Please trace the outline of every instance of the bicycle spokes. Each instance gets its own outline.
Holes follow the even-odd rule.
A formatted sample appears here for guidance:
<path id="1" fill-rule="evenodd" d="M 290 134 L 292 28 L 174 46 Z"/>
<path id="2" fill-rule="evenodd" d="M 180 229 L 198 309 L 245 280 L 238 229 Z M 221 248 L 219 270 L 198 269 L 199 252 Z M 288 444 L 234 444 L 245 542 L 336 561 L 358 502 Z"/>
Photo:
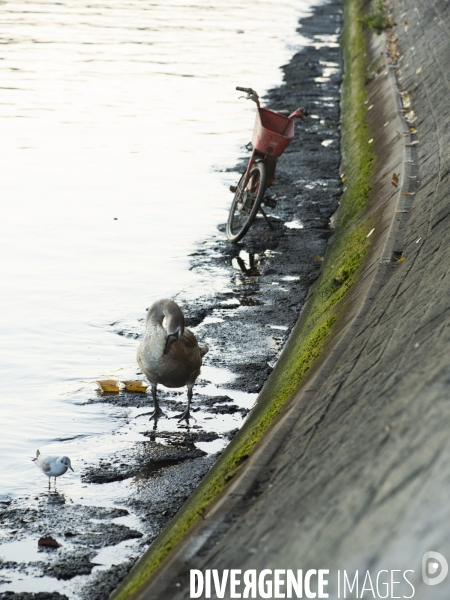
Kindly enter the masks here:
<path id="1" fill-rule="evenodd" d="M 251 168 L 249 173 L 247 172 L 242 176 L 237 186 L 233 202 L 231 207 L 227 224 L 227 236 L 230 241 L 239 241 L 247 231 L 256 216 L 261 204 L 265 190 L 265 165 L 261 162 L 256 162 Z"/>
<path id="2" fill-rule="evenodd" d="M 259 171 L 255 171 L 257 172 L 252 173 L 248 182 L 246 186 L 242 190 L 239 199 L 237 203 L 237 209 L 244 212 L 249 215 L 254 205 L 256 197 L 257 197 L 260 185 Z"/>

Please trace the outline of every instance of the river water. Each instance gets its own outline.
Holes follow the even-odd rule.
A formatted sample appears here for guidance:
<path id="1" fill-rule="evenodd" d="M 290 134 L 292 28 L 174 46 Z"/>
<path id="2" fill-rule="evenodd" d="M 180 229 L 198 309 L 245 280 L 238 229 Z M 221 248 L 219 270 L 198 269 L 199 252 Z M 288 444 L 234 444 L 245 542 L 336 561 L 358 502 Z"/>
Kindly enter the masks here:
<path id="1" fill-rule="evenodd" d="M 189 255 L 225 218 L 232 197 L 226 188 L 237 176 L 224 170 L 235 164 L 241 148 L 251 137 L 254 107 L 239 99 L 234 86 L 252 86 L 262 93 L 282 80 L 280 68 L 303 42 L 296 30 L 297 20 L 311 9 L 311 0 L 173 0 L 94 2 L 75 0 L 61 2 L 20 0 L 1 2 L 2 42 L 0 113 L 2 134 L 0 138 L 2 211 L 0 245 L 0 320 L 1 348 L 0 495 L 17 498 L 45 487 L 46 480 L 30 460 L 38 447 L 44 453 L 70 455 L 75 467 L 111 450 L 111 432 L 116 428 L 115 409 L 101 404 L 81 405 L 96 387 L 95 379 L 136 377 L 135 340 L 114 334 L 111 323 L 135 323 L 153 300 L 189 289 L 194 296 L 200 281 L 189 270 Z M 72 498 L 84 497 L 77 473 L 70 477 Z M 211 370 L 204 377 L 224 383 L 229 375 Z M 210 281 L 211 290 L 221 282 Z"/>

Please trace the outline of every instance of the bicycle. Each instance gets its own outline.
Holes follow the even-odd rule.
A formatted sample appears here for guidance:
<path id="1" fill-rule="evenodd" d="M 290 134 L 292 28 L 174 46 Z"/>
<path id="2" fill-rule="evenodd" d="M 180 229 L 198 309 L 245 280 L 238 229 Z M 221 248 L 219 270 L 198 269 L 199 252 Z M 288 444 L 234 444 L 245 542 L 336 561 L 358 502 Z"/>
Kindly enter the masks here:
<path id="1" fill-rule="evenodd" d="M 266 191 L 272 184 L 275 178 L 277 158 L 281 156 L 294 137 L 294 118 L 302 118 L 308 114 L 304 108 L 299 108 L 287 117 L 285 114 L 260 107 L 259 95 L 251 88 L 236 87 L 236 90 L 241 91 L 247 94 L 245 98 L 254 101 L 257 105 L 257 110 L 252 140 L 252 152 L 246 169 L 236 186 L 230 186 L 230 190 L 235 194 L 229 213 L 226 229 L 226 234 L 229 241 L 235 243 L 241 240 L 249 229 L 259 210 L 269 226 L 274 229 L 261 205 Z M 276 201 L 266 198 L 263 203 L 273 209 L 276 205 Z"/>

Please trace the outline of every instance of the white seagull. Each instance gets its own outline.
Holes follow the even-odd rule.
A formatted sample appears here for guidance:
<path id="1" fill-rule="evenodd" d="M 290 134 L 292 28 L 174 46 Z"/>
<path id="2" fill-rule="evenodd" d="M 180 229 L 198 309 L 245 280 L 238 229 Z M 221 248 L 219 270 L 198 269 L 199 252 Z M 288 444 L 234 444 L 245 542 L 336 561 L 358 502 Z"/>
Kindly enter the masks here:
<path id="1" fill-rule="evenodd" d="M 49 490 L 50 488 L 50 477 L 55 477 L 55 487 L 56 485 L 56 478 L 64 474 L 70 468 L 73 472 L 70 459 L 65 456 L 43 456 L 38 449 L 35 456 L 37 457 L 32 459 L 36 464 L 49 479 Z"/>

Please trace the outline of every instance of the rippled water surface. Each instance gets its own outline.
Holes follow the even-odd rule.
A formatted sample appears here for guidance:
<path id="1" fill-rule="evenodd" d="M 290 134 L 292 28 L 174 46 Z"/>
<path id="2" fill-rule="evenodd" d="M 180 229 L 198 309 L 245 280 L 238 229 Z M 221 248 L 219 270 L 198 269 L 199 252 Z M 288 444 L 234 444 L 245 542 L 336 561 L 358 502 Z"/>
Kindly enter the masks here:
<path id="1" fill-rule="evenodd" d="M 115 321 L 135 323 L 152 301 L 190 288 L 195 294 L 198 281 L 188 269 L 188 255 L 224 220 L 231 199 L 226 187 L 236 176 L 222 171 L 235 164 L 241 147 L 250 139 L 254 108 L 238 98 L 235 85 L 252 86 L 262 93 L 281 80 L 280 68 L 303 41 L 296 31 L 298 17 L 308 11 L 311 0 L 174 0 L 90 2 L 83 0 L 61 2 L 23 1 L 1 2 L 0 138 L 2 211 L 0 245 L 0 317 L 1 349 L 0 494 L 20 496 L 46 484 L 29 459 L 38 447 L 46 453 L 69 454 L 76 465 L 109 450 L 118 409 L 102 405 L 80 405 L 95 390 L 95 379 L 136 376 L 135 340 L 117 336 L 110 327 Z M 116 435 L 113 449 L 121 448 Z"/>

